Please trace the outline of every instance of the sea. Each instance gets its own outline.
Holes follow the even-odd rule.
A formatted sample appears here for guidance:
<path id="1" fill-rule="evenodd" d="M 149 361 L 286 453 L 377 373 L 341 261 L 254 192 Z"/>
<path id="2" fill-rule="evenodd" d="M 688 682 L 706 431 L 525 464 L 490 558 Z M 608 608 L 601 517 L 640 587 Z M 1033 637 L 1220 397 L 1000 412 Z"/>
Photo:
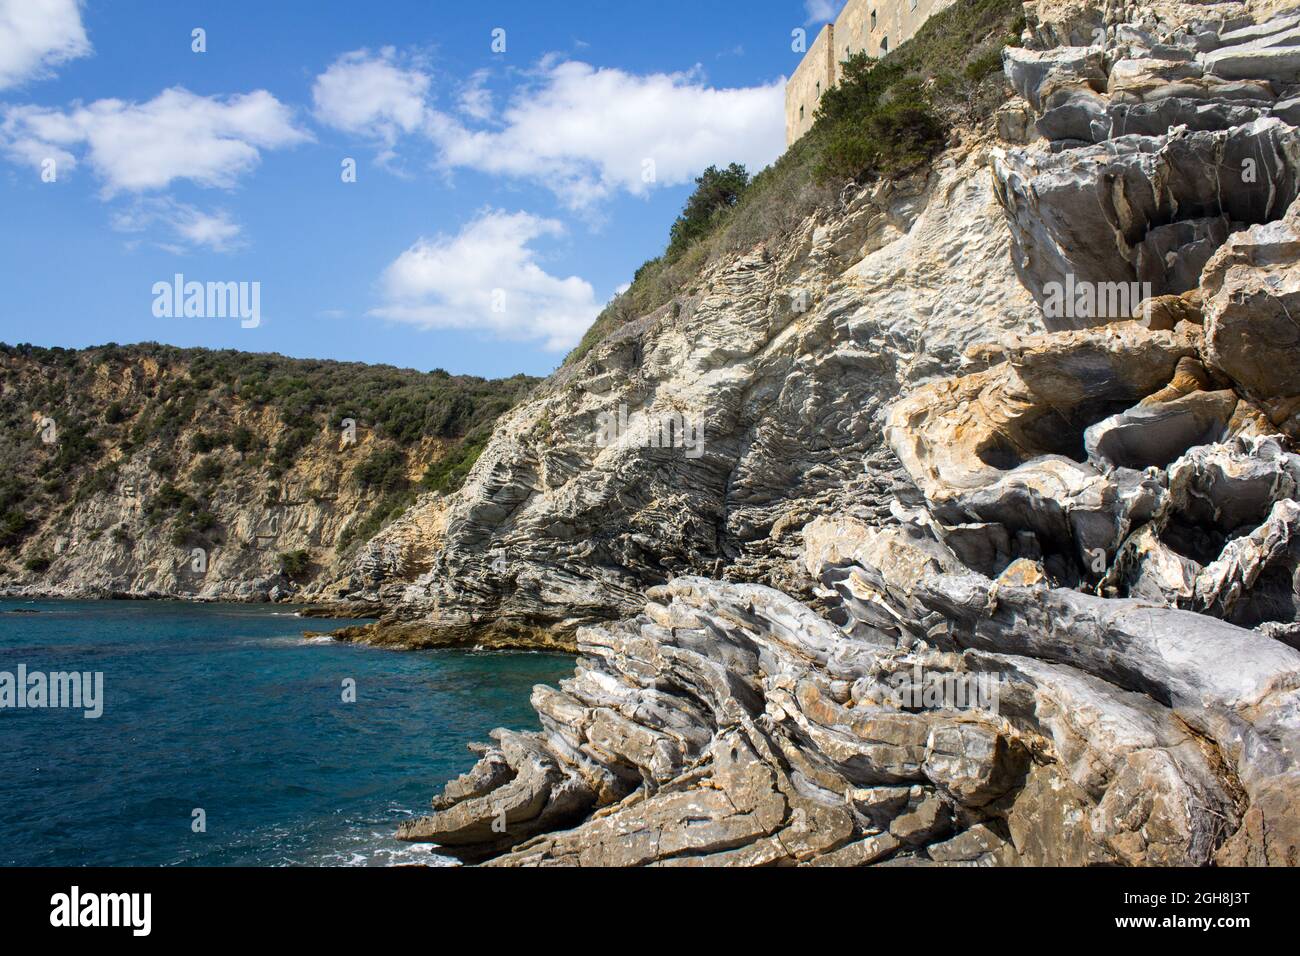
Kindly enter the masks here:
<path id="1" fill-rule="evenodd" d="M 399 823 L 425 812 L 432 794 L 476 761 L 465 745 L 498 727 L 531 731 L 539 725 L 528 701 L 532 687 L 571 675 L 574 659 L 562 654 L 441 649 L 405 653 L 340 643 L 328 637 L 304 638 L 303 631 L 328 632 L 359 622 L 298 617 L 294 608 L 277 605 L 192 604 L 179 602 L 2 600 L 0 604 L 0 866 L 328 866 L 453 865 L 433 847 L 401 843 L 393 837 Z M 49 675 L 84 674 L 80 695 L 73 681 Z"/>

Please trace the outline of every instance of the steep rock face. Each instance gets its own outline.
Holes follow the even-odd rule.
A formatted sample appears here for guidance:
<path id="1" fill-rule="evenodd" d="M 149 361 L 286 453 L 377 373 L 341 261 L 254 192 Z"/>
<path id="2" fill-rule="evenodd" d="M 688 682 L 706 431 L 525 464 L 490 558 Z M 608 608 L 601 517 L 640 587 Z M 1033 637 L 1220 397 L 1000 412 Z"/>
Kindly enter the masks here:
<path id="1" fill-rule="evenodd" d="M 446 504 L 446 537 L 428 573 L 412 583 L 376 639 L 400 629 L 404 643 L 528 639 L 636 611 L 644 588 L 680 574 L 718 574 L 799 589 L 808 583 L 798 568 L 799 528 L 820 513 L 842 511 L 886 519 L 897 467 L 881 450 L 879 410 L 906 385 L 955 368 L 966 346 L 1035 328 L 1032 305 L 1010 267 L 1007 237 L 985 168 L 987 150 L 977 142 L 948 152 L 931 175 L 850 194 L 840 209 L 807 222 L 785 241 L 721 264 L 704 275 L 693 292 L 603 341 L 577 365 L 563 370 L 500 424 L 463 490 Z M 663 422 L 683 423 L 698 447 L 656 447 Z M 601 441 L 601 430 L 609 422 L 627 423 L 623 441 Z"/>
<path id="2" fill-rule="evenodd" d="M 306 592 L 313 596 L 334 599 L 346 595 L 351 601 L 372 604 L 396 604 L 407 581 L 427 571 L 435 553 L 445 541 L 446 525 L 446 496 L 439 493 L 428 493 L 419 497 L 408 510 L 359 548 L 344 567 L 336 570 L 333 578 L 323 578 Z"/>
<path id="3" fill-rule="evenodd" d="M 1296 204 L 1282 221 L 1268 223 L 1232 236 L 1211 258 L 1204 275 L 1206 354 L 1208 364 L 1238 384 L 1264 409 L 1271 423 L 1294 439 L 1300 437 L 1300 377 L 1295 373 L 1300 361 L 1300 204 Z"/>
<path id="4" fill-rule="evenodd" d="M 1080 865 L 1300 864 L 1300 652 L 1295 648 L 1300 595 L 1300 462 L 1287 436 L 1294 411 L 1286 319 L 1300 266 L 1294 247 L 1295 195 L 1280 205 L 1295 171 L 1285 148 L 1254 227 L 1217 207 L 1223 231 L 1196 226 L 1205 212 L 1168 169 L 1145 161 L 1188 134 L 1175 132 L 1157 142 L 1118 144 L 1121 169 L 1093 177 L 1091 143 L 1059 144 L 1057 178 L 1032 171 L 1054 155 L 1043 141 L 1003 153 L 993 167 L 1022 275 L 1036 298 L 1055 274 L 1091 282 L 1129 281 L 1137 249 L 1158 228 L 1194 221 L 1159 257 L 1173 272 L 1193 271 L 1198 282 L 1118 315 L 1091 314 L 1074 330 L 970 344 L 959 376 L 901 381 L 902 396 L 872 406 L 874 435 L 886 439 L 903 472 L 880 511 L 835 506 L 800 527 L 802 570 L 815 585 L 804 601 L 767 586 L 684 575 L 649 590 L 634 617 L 579 629 L 575 676 L 532 695 L 543 729 L 530 735 L 498 730 L 476 766 L 434 799 L 433 814 L 405 825 L 399 835 L 499 865 Z M 1115 36 L 1141 30 L 1152 58 L 1190 38 L 1198 51 L 1233 50 L 1234 73 L 1287 69 L 1286 43 L 1250 44 L 1287 33 L 1289 21 L 1254 26 L 1238 19 L 1251 5 L 1164 3 L 1119 12 L 1059 3 L 1062 21 L 1034 23 L 1033 35 L 1056 44 L 1094 23 Z M 1085 204 L 1103 194 L 1128 213 L 1143 181 L 1154 203 L 1124 230 L 1104 214 L 1089 228 Z M 1293 142 L 1295 130 L 1276 117 L 1248 118 L 1217 141 L 1267 130 L 1270 144 Z M 1114 54 L 1096 50 L 1097 69 L 1090 90 L 1105 94 Z M 1131 71 L 1173 85 L 1188 77 L 1146 62 Z M 1197 16 L 1225 7 L 1218 23 L 1170 21 L 1172 14 Z M 1040 120 L 1057 106 L 1041 95 L 1024 106 Z M 882 448 L 862 449 L 868 463 L 890 460 Z"/>
<path id="5" fill-rule="evenodd" d="M 644 614 L 620 625 L 582 630 L 578 673 L 557 690 L 538 688 L 533 700 L 545 728 L 539 735 L 496 734 L 499 744 L 441 800 L 438 813 L 404 827 L 401 835 L 474 855 L 509 849 L 496 863 L 739 865 L 811 862 L 856 865 L 878 862 L 1071 864 L 1118 863 L 1205 864 L 1240 825 L 1248 796 L 1294 785 L 1277 775 L 1296 739 L 1294 690 L 1282 690 L 1300 675 L 1300 654 L 1267 637 L 1194 615 L 1038 587 L 1002 588 L 1007 601 L 991 619 L 983 605 L 993 581 L 974 575 L 939 575 L 914 594 L 873 567 L 843 562 L 814 565 L 837 596 L 837 613 L 854 620 L 853 635 L 770 588 L 683 578 L 652 592 Z M 1078 638 L 1095 633 L 1097 605 L 1105 605 L 1106 642 L 1119 645 L 1142 671 L 1115 667 L 1115 655 Z M 930 606 L 959 623 L 939 637 L 924 625 Z M 881 625 L 886 610 L 903 611 L 917 625 Z M 1227 651 L 1242 665 L 1229 677 L 1213 665 Z M 870 550 L 873 531 L 859 526 L 854 546 Z M 1154 698 L 1153 691 L 1173 696 L 1179 715 Z M 1275 724 L 1257 732 L 1260 713 Z"/>

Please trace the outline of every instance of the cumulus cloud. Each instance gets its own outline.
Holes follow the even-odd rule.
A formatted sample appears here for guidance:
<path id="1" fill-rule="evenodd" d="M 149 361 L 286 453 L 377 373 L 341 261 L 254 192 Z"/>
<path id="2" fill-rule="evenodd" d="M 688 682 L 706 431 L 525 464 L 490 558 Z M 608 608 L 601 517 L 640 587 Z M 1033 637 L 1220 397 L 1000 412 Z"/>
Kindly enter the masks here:
<path id="1" fill-rule="evenodd" d="M 205 212 L 191 205 L 167 197 L 155 198 L 139 198 L 129 207 L 114 214 L 110 223 L 116 230 L 127 233 L 141 234 L 160 247 L 176 254 L 205 248 L 215 252 L 226 252 L 241 247 L 242 227 L 225 211 Z"/>
<path id="2" fill-rule="evenodd" d="M 699 70 L 642 75 L 549 57 L 523 75 L 522 85 L 499 113 L 495 110 L 486 72 L 475 73 L 454 94 L 455 109 L 439 110 L 430 105 L 431 78 L 416 66 L 404 64 L 391 49 L 372 54 L 362 50 L 344 55 L 315 81 L 316 116 L 327 124 L 380 142 L 390 149 L 400 135 L 419 132 L 434 142 L 440 165 L 532 180 L 547 187 L 573 209 L 584 208 L 621 190 L 642 196 L 657 186 L 673 186 L 688 182 L 710 164 L 742 162 L 756 170 L 773 161 L 784 149 L 784 81 L 754 87 L 723 89 L 707 86 Z"/>
<path id="3" fill-rule="evenodd" d="M 364 49 L 342 55 L 314 81 L 312 94 L 316 117 L 321 123 L 351 134 L 363 136 L 391 147 L 401 134 L 409 134 L 423 127 L 426 114 L 426 101 L 431 79 L 414 64 L 405 64 L 391 46 L 372 54 Z"/>
<path id="4" fill-rule="evenodd" d="M 0 89 L 16 86 L 30 80 L 44 78 L 52 72 L 52 68 L 69 60 L 88 55 L 92 49 L 83 27 L 78 0 L 0 0 Z"/>
<path id="5" fill-rule="evenodd" d="M 526 213 L 486 209 L 456 235 L 420 239 L 386 268 L 380 283 L 385 305 L 370 311 L 369 315 L 429 328 L 483 330 L 502 340 L 539 341 L 547 350 L 564 350 L 576 344 L 600 311 L 593 286 L 578 277 L 561 278 L 550 274 L 539 265 L 534 241 L 563 234 L 561 223 Z"/>
<path id="6" fill-rule="evenodd" d="M 0 143 L 17 160 L 38 165 L 43 157 L 57 157 L 67 165 L 85 160 L 102 181 L 105 198 L 121 192 L 140 192 L 164 189 L 180 178 L 207 187 L 229 187 L 260 162 L 260 150 L 283 148 L 311 138 L 294 124 L 292 111 L 265 90 L 234 96 L 199 96 L 177 86 L 142 104 L 108 98 L 63 110 L 29 106 L 9 107 L 0 122 Z"/>
<path id="7" fill-rule="evenodd" d="M 687 183 L 708 165 L 737 161 L 757 170 L 774 160 L 784 149 L 784 84 L 780 81 L 760 87 L 721 89 L 706 86 L 697 72 L 641 75 L 569 61 L 543 67 L 534 83 L 515 96 L 494 128 L 474 128 L 447 114 L 433 114 L 429 130 L 446 165 L 530 179 L 548 187 L 571 207 L 581 208 L 621 190 L 640 196 L 657 187 Z"/>

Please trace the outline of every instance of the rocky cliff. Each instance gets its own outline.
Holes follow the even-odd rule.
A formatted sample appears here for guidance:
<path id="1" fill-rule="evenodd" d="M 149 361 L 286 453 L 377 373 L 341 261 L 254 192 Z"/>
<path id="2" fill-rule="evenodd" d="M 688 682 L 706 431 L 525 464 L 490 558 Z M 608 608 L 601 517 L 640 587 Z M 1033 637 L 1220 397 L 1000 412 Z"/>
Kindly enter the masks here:
<path id="1" fill-rule="evenodd" d="M 477 451 L 474 438 L 535 383 L 523 376 L 501 382 L 397 369 L 144 345 L 76 351 L 5 346 L 0 354 L 0 588 L 9 596 L 174 597 L 210 600 L 313 600 L 323 586 L 341 578 L 363 583 L 379 569 L 410 574 L 428 565 L 414 519 L 397 526 L 405 535 L 400 549 L 369 540 L 382 523 L 425 489 L 422 501 L 441 497 L 458 464 Z"/>
<path id="2" fill-rule="evenodd" d="M 709 268 L 685 294 L 599 343 L 577 364 L 563 369 L 502 420 L 460 494 L 427 505 L 445 531 L 427 574 L 384 592 L 398 601 L 384 629 L 409 643 L 561 632 L 636 611 L 646 587 L 689 573 L 760 582 L 805 594 L 812 583 L 801 569 L 801 528 L 818 515 L 835 513 L 887 522 L 902 474 L 882 442 L 883 410 L 901 390 L 958 365 L 966 349 L 1038 327 L 1037 309 L 1015 273 L 1010 235 L 988 169 L 993 143 L 973 139 L 945 154 L 932 170 L 857 192 L 802 224 L 792 235 Z M 699 444 L 663 440 L 664 423 L 682 423 Z M 602 441 L 602 423 L 627 421 L 620 441 Z M 382 585 L 352 594 L 373 601 Z"/>
<path id="3" fill-rule="evenodd" d="M 460 493 L 425 506 L 433 537 L 430 572 L 411 582 L 381 575 L 353 593 L 398 598 L 386 625 L 401 643 L 573 632 L 580 653 L 573 678 L 533 692 L 541 732 L 496 731 L 474 768 L 435 797 L 432 815 L 405 825 L 400 835 L 498 864 L 695 865 L 1300 864 L 1300 571 L 1299 498 L 1300 360 L 1300 14 L 1280 3 L 1044 2 L 1031 5 L 1024 46 L 1006 51 L 1004 68 L 1016 92 L 991 130 L 969 130 L 925 173 L 853 190 L 785 236 L 711 267 L 686 294 L 612 335 L 504 418 Z M 662 440 L 667 421 L 704 442 Z"/>

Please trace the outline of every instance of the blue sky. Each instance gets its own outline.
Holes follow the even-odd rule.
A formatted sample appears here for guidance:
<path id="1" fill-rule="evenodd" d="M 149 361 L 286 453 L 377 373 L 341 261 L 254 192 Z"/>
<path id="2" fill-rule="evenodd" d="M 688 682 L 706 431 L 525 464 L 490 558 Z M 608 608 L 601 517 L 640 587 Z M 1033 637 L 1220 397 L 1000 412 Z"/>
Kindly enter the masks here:
<path id="1" fill-rule="evenodd" d="M 147 341 L 400 365 L 490 376 L 550 372 L 641 262 L 658 254 L 695 175 L 711 163 L 746 162 L 754 172 L 783 150 L 782 80 L 798 63 L 790 32 L 835 12 L 825 0 L 611 3 L 582 1 L 462 3 L 421 0 L 222 2 L 70 0 L 0 0 L 0 341 L 66 346 Z M 260 324 L 250 329 L 230 317 L 155 317 L 153 286 L 178 274 L 193 282 L 260 282 Z M 355 160 L 356 182 L 344 182 L 346 159 Z M 194 29 L 204 30 L 205 52 L 194 52 Z"/>

